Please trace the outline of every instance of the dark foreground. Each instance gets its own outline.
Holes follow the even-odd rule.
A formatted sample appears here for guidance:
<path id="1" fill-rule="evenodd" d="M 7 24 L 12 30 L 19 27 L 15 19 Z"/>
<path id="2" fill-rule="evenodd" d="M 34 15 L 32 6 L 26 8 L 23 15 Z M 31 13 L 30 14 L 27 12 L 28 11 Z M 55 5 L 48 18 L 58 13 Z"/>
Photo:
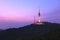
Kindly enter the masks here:
<path id="1" fill-rule="evenodd" d="M 53 23 L 43 22 L 46 24 L 42 25 L 32 25 L 34 24 L 29 25 L 19 28 L 14 28 L 0 31 L 0 40 L 60 40 L 60 24 Z"/>

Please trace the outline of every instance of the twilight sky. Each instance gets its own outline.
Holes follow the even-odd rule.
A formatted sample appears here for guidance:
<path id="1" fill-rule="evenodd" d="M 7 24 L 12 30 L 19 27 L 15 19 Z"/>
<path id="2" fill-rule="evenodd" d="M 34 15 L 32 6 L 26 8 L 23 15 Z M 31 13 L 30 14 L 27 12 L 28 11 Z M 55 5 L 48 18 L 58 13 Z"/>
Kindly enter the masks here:
<path id="1" fill-rule="evenodd" d="M 37 14 L 40 8 L 41 16 L 41 21 L 44 21 L 56 23 L 60 23 L 60 0 L 0 0 L 0 29 L 3 29 L 17 27 L 27 25 L 33 22 L 34 18 L 33 20 L 34 16 L 35 16 L 37 22 Z"/>

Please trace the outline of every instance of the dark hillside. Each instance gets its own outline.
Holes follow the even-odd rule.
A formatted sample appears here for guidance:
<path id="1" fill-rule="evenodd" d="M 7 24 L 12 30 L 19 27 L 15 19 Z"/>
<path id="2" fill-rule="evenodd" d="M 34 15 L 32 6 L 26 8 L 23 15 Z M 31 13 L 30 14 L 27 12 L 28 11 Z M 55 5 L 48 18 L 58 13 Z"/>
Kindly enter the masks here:
<path id="1" fill-rule="evenodd" d="M 35 25 L 33 24 L 29 25 L 19 28 L 14 28 L 0 31 L 0 40 L 60 40 L 60 36 L 59 38 L 60 34 L 60 24 L 53 23 L 43 22 L 45 24 L 41 25 Z"/>

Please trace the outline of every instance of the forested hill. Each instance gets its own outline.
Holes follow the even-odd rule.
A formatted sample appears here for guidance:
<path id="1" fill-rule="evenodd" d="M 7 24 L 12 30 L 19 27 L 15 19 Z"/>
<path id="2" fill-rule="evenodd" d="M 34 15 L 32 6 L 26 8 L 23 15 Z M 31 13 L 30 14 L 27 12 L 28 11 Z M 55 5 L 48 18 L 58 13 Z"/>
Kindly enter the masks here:
<path id="1" fill-rule="evenodd" d="M 60 24 L 55 23 L 43 22 L 45 24 L 41 25 L 36 25 L 32 24 L 19 28 L 12 28 L 5 30 L 0 31 L 0 40 L 60 40 L 60 36 L 59 38 L 60 34 Z"/>

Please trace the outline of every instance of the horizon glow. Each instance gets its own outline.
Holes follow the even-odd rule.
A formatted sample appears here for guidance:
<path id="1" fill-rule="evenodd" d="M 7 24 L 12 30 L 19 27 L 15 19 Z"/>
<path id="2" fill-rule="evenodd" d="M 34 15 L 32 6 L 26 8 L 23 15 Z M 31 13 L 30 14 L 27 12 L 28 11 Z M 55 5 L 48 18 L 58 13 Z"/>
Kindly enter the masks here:
<path id="1" fill-rule="evenodd" d="M 31 24 L 34 20 L 34 15 L 36 19 L 37 22 L 38 13 L 40 8 L 41 16 L 41 21 L 44 21 L 56 23 L 60 23 L 60 0 L 0 0 L 0 22 L 1 22 L 3 23 L 2 24 L 6 25 L 2 22 L 12 22 L 10 23 L 17 22 L 21 23 L 22 22 L 21 26 L 23 24 Z M 18 23 L 16 23 L 16 24 L 17 24 Z"/>

